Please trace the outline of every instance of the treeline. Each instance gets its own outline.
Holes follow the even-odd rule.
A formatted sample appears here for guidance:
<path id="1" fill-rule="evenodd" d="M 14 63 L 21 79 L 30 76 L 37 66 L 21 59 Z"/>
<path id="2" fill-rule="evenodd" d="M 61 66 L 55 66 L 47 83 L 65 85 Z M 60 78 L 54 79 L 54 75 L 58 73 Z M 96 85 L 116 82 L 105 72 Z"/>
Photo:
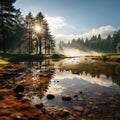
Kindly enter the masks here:
<path id="1" fill-rule="evenodd" d="M 90 38 L 91 39 L 86 38 L 85 40 L 82 38 L 74 39 L 70 42 L 66 43 L 65 44 L 62 40 L 59 45 L 61 46 L 70 47 L 76 48 L 82 50 L 93 50 L 99 52 L 108 52 L 108 53 L 112 52 L 116 52 L 116 47 L 119 48 L 117 47 L 120 41 L 120 30 L 116 31 L 118 32 L 114 32 L 113 36 L 109 35 L 108 34 L 107 38 L 104 39 L 100 36 L 102 35 L 95 36 L 95 35 Z"/>
<path id="2" fill-rule="evenodd" d="M 45 19 L 44 15 L 40 12 L 35 16 L 33 16 L 31 12 L 27 13 L 29 14 L 25 16 L 27 17 L 23 17 L 21 12 L 20 9 L 16 9 L 13 4 L 17 1 L 15 0 L 0 0 L 0 52 L 3 53 L 18 53 L 23 54 L 21 53 L 28 54 L 49 54 L 54 51 L 55 43 L 54 38 L 51 34 L 48 23 L 47 22 Z"/>

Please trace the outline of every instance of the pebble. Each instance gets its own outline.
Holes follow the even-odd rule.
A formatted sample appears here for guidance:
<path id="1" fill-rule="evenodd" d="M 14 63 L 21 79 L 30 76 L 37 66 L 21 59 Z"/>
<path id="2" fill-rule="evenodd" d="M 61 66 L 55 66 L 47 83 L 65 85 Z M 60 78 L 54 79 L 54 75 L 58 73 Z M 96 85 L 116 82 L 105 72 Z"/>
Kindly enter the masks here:
<path id="1" fill-rule="evenodd" d="M 34 105 L 34 106 L 39 109 L 40 109 L 44 106 L 42 102 L 39 102 Z"/>
<path id="2" fill-rule="evenodd" d="M 52 94 L 48 94 L 47 97 L 48 99 L 52 99 L 56 97 Z"/>
<path id="3" fill-rule="evenodd" d="M 67 95 L 63 95 L 65 96 L 62 96 L 62 100 L 66 101 L 70 101 L 72 99 L 71 96 Z"/>
<path id="4" fill-rule="evenodd" d="M 24 92 L 24 86 L 22 85 L 18 85 L 14 90 L 15 94 L 16 93 L 22 92 L 20 93 Z"/>
<path id="5" fill-rule="evenodd" d="M 79 96 L 78 95 L 74 95 L 75 98 Z"/>
<path id="6" fill-rule="evenodd" d="M 70 113 L 67 109 L 63 109 L 65 110 L 60 111 L 59 115 L 62 117 L 66 117 L 70 115 Z"/>
<path id="7" fill-rule="evenodd" d="M 82 94 L 84 92 L 80 91 L 79 94 Z"/>

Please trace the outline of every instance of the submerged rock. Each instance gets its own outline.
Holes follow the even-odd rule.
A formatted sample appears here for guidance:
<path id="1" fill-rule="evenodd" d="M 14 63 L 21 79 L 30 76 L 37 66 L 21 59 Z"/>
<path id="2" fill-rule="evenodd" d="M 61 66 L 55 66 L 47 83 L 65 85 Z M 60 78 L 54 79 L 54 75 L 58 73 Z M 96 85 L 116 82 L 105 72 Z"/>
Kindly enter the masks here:
<path id="1" fill-rule="evenodd" d="M 78 96 L 79 95 L 74 95 L 74 98 L 77 98 Z"/>
<path id="2" fill-rule="evenodd" d="M 80 91 L 79 90 L 79 94 L 82 94 L 84 92 Z"/>
<path id="3" fill-rule="evenodd" d="M 39 102 L 34 105 L 34 106 L 39 109 L 40 109 L 44 106 L 42 102 Z"/>
<path id="4" fill-rule="evenodd" d="M 67 95 L 63 95 L 65 96 L 62 96 L 62 100 L 66 101 L 70 101 L 72 99 L 71 96 Z"/>
<path id="5" fill-rule="evenodd" d="M 48 94 L 47 97 L 48 99 L 52 99 L 56 97 L 52 94 Z"/>
<path id="6" fill-rule="evenodd" d="M 22 85 L 18 85 L 14 90 L 15 94 L 16 93 L 22 92 L 20 93 L 24 92 L 24 86 Z"/>

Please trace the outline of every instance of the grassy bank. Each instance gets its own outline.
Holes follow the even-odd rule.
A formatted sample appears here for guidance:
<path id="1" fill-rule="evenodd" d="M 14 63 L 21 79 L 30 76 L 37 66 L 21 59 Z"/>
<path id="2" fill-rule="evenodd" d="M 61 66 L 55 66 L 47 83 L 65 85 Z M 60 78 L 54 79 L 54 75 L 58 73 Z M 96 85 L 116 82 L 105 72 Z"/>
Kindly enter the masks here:
<path id="1" fill-rule="evenodd" d="M 27 61 L 25 60 L 30 61 L 35 61 L 33 60 L 38 61 L 45 59 L 52 58 L 54 59 L 65 58 L 65 56 L 60 54 L 45 55 L 41 54 L 43 55 L 36 55 L 22 54 L 0 54 L 0 59 L 3 60 L 7 59 L 9 61 Z"/>
<path id="2" fill-rule="evenodd" d="M 104 54 L 100 56 L 93 56 L 92 58 L 96 60 L 100 60 L 104 62 L 119 62 L 120 64 L 120 54 L 114 53 L 110 53 L 108 54 Z"/>

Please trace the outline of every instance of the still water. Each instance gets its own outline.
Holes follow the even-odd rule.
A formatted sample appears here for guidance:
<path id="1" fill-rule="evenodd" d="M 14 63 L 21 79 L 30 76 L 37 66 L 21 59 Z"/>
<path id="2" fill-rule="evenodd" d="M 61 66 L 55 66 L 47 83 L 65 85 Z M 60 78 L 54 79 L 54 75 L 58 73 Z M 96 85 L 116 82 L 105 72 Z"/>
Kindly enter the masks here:
<path id="1" fill-rule="evenodd" d="M 90 59 L 90 58 L 81 57 L 79 58 L 68 58 L 59 60 L 55 60 L 47 59 L 43 61 L 37 62 L 24 62 L 20 63 L 26 65 L 27 69 L 20 77 L 21 80 L 16 82 L 23 84 L 24 84 L 25 88 L 25 97 L 29 98 L 30 99 L 32 104 L 34 104 L 40 101 L 44 103 L 45 107 L 50 111 L 65 109 L 66 109 L 75 116 L 90 117 L 102 118 L 107 119 L 114 119 L 116 120 L 120 118 L 120 114 L 119 116 L 120 110 L 120 64 L 116 63 L 105 63 Z M 65 95 L 69 95 L 72 99 L 69 101 L 64 101 L 60 98 Z M 50 100 L 45 97 L 49 94 L 53 94 L 55 97 L 54 99 Z"/>

